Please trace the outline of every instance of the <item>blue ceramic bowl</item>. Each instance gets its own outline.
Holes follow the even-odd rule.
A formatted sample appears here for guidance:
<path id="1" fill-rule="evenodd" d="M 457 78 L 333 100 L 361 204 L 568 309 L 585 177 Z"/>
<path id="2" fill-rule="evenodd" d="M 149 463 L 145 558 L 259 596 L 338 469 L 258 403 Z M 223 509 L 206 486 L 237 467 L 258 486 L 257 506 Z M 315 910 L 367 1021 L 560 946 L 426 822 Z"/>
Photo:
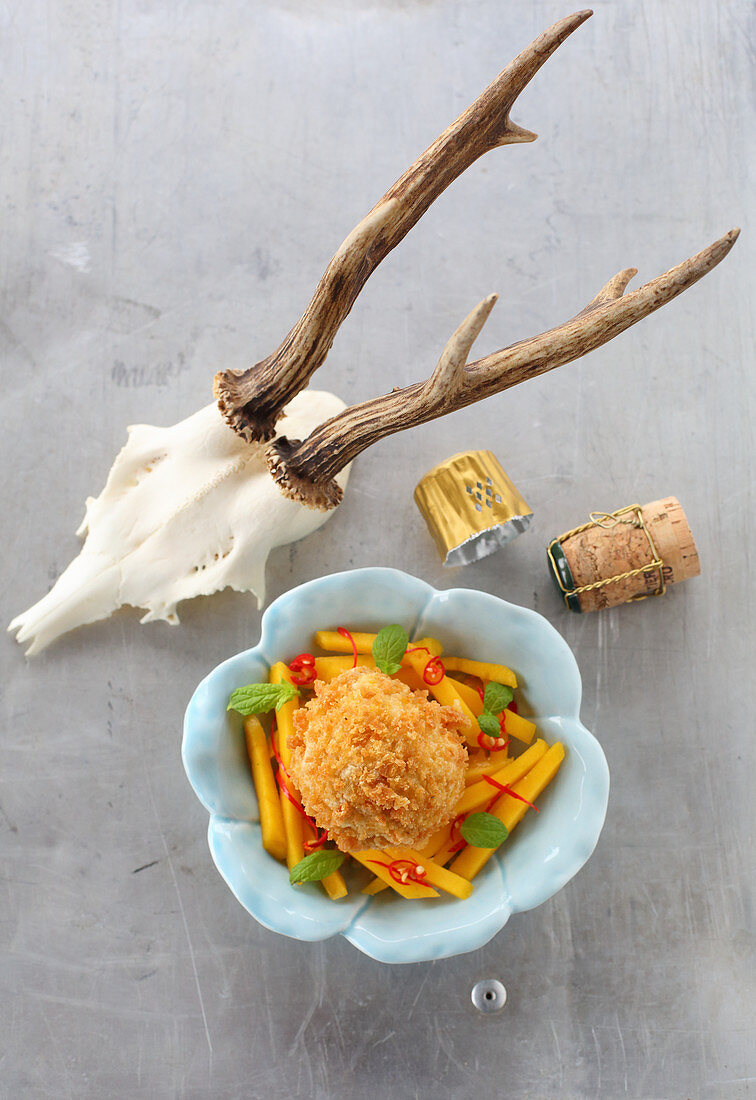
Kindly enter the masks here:
<path id="1" fill-rule="evenodd" d="M 512 913 L 532 909 L 552 896 L 579 871 L 595 847 L 605 818 L 609 786 L 608 764 L 598 743 L 579 721 L 581 682 L 575 659 L 564 640 L 542 616 L 484 593 L 460 588 L 438 592 L 422 581 L 394 569 L 366 568 L 315 579 L 282 595 L 264 612 L 260 644 L 221 663 L 199 684 L 186 711 L 182 755 L 189 782 L 210 814 L 209 846 L 218 870 L 243 906 L 266 928 L 302 940 L 322 940 L 339 932 L 363 952 L 385 963 L 411 963 L 456 955 L 479 948 L 503 928 Z M 315 629 L 343 625 L 372 631 L 395 621 L 405 625 L 411 636 L 432 635 L 442 640 L 446 652 L 505 663 L 516 669 L 521 694 L 546 741 L 562 741 L 568 753 L 557 777 L 540 801 L 540 814 L 530 813 L 476 879 L 473 895 L 464 902 L 450 897 L 407 903 L 385 893 L 369 898 L 358 892 L 334 903 L 314 884 L 292 889 L 286 868 L 262 849 L 257 803 L 246 754 L 241 718 L 226 710 L 229 695 L 236 686 L 266 679 L 270 663 L 308 649 Z"/>

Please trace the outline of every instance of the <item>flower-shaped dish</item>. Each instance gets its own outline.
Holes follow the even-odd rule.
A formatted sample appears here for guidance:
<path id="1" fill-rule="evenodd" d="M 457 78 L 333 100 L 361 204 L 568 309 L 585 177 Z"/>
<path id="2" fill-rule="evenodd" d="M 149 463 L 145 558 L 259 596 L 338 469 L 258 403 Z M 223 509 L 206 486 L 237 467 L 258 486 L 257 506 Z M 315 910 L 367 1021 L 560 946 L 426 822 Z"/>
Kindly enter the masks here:
<path id="1" fill-rule="evenodd" d="M 216 866 L 242 905 L 266 928 L 302 940 L 322 940 L 339 932 L 364 953 L 385 963 L 416 962 L 457 955 L 481 947 L 503 928 L 512 913 L 531 909 L 551 897 L 575 875 L 592 853 L 604 822 L 609 790 L 608 766 L 598 742 L 579 721 L 581 682 L 575 659 L 564 640 L 541 615 L 484 593 L 465 589 L 437 591 L 418 579 L 393 569 L 365 568 L 315 579 L 280 596 L 263 614 L 260 644 L 221 663 L 199 684 L 186 710 L 182 756 L 190 783 L 210 814 L 209 845 Z M 257 804 L 245 748 L 241 717 L 226 710 L 229 694 L 238 686 L 267 679 L 269 665 L 309 648 L 314 630 L 339 625 L 371 631 L 397 621 L 414 637 L 432 635 L 443 642 L 445 652 L 504 663 L 517 670 L 519 692 L 547 742 L 562 741 L 568 754 L 556 778 L 540 800 L 540 814 L 529 813 L 476 879 L 473 895 L 463 902 L 449 896 L 426 901 L 405 902 L 386 892 L 369 898 L 356 891 L 338 902 L 330 901 L 315 883 L 292 889 L 286 868 L 262 849 Z"/>

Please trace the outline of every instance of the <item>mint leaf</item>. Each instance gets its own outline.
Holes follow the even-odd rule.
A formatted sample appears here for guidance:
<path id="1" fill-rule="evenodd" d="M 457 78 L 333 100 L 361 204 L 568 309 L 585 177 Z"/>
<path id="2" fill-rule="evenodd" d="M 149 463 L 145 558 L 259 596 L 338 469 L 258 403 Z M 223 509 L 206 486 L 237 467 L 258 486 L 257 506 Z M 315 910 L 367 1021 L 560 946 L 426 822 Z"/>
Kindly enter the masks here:
<path id="1" fill-rule="evenodd" d="M 485 711 L 479 716 L 478 721 L 481 731 L 491 737 L 496 738 L 501 737 L 501 730 L 499 720 L 493 715 Z"/>
<path id="2" fill-rule="evenodd" d="M 377 667 L 387 675 L 391 675 L 400 669 L 402 659 L 409 643 L 409 638 L 405 629 L 396 623 L 382 628 L 377 634 L 372 647 L 372 653 Z"/>
<path id="3" fill-rule="evenodd" d="M 500 713 L 513 701 L 513 692 L 510 687 L 494 682 L 489 682 L 485 688 L 484 699 L 484 710 L 489 713 L 495 715 Z"/>
<path id="4" fill-rule="evenodd" d="M 480 812 L 469 815 L 460 826 L 460 833 L 467 843 L 475 847 L 490 849 L 495 849 L 508 837 L 508 828 L 493 814 Z"/>
<path id="5" fill-rule="evenodd" d="M 283 705 L 300 694 L 288 681 L 277 684 L 261 683 L 251 684 L 235 689 L 230 696 L 227 710 L 235 710 L 244 716 L 268 712 L 275 707 L 276 711 Z"/>
<path id="6" fill-rule="evenodd" d="M 337 870 L 343 862 L 345 857 L 343 853 L 337 850 L 320 850 L 312 853 L 301 860 L 290 870 L 289 881 L 293 885 L 309 881 L 317 881 L 323 879 Z"/>

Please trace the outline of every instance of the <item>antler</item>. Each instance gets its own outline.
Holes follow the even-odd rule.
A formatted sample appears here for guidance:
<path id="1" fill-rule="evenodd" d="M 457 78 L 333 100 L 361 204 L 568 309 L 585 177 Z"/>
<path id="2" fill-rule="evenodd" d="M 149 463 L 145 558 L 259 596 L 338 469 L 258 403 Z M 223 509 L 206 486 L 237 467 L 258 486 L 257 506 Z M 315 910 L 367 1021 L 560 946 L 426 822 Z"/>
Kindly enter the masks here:
<path id="1" fill-rule="evenodd" d="M 345 240 L 331 260 L 305 312 L 275 352 L 243 372 L 225 371 L 215 375 L 214 390 L 221 412 L 231 427 L 249 441 L 269 440 L 285 405 L 305 386 L 313 373 L 324 361 L 339 328 L 371 273 L 416 223 L 434 200 L 475 160 L 498 145 L 534 141 L 537 135 L 510 122 L 509 113 L 519 94 L 559 45 L 593 13 L 589 10 L 573 14 L 551 26 L 506 67 L 486 90 L 407 170 Z"/>
<path id="2" fill-rule="evenodd" d="M 469 405 L 587 354 L 676 297 L 712 269 L 728 254 L 740 232 L 735 228 L 707 248 L 625 296 L 624 291 L 637 270 L 631 267 L 616 274 L 581 312 L 560 326 L 510 346 L 465 366 L 468 353 L 497 299 L 492 294 L 475 308 L 449 340 L 431 379 L 351 407 L 315 429 L 304 442 L 279 438 L 268 447 L 268 465 L 283 495 L 324 511 L 338 505 L 343 493 L 333 477 L 361 452 L 380 439 Z"/>

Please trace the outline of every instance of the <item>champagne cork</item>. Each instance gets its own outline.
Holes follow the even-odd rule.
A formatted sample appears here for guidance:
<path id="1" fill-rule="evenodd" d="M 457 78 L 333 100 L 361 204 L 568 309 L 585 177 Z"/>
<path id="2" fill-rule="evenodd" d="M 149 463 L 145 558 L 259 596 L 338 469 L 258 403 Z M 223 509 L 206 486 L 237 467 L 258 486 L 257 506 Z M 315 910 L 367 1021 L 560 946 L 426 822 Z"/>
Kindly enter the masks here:
<path id="1" fill-rule="evenodd" d="M 591 521 L 553 540 L 547 551 L 552 572 L 569 608 L 577 612 L 595 611 L 654 595 L 662 595 L 667 586 L 700 574 L 700 565 L 696 546 L 683 509 L 676 497 L 668 497 L 642 506 L 636 505 L 611 513 L 591 513 Z"/>

